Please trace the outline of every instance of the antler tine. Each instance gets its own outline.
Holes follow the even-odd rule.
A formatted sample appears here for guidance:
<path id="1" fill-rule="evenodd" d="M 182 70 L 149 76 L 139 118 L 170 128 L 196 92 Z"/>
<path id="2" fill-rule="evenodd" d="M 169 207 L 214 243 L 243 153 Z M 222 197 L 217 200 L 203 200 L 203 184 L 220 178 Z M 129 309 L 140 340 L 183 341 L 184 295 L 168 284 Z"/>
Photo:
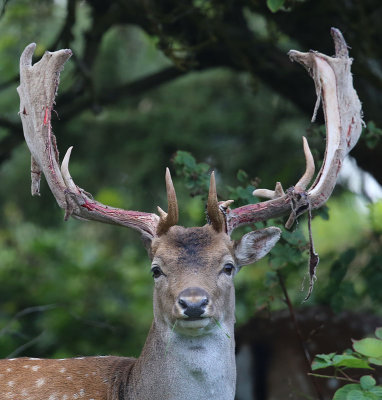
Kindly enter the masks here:
<path id="1" fill-rule="evenodd" d="M 307 141 L 303 135 L 303 147 L 306 163 L 306 168 L 305 172 L 295 186 L 295 191 L 304 191 L 314 176 L 315 168 L 314 160 Z M 276 185 L 275 190 L 263 189 L 256 189 L 253 191 L 253 195 L 259 197 L 271 199 L 274 199 L 285 195 L 284 191 L 280 182 L 277 182 Z"/>
<path id="2" fill-rule="evenodd" d="M 313 51 L 305 53 L 292 50 L 288 53 L 292 61 L 297 61 L 307 69 L 314 81 L 318 98 L 315 109 L 314 115 L 322 97 L 326 128 L 326 149 L 323 164 L 312 186 L 306 191 L 308 185 L 314 174 L 314 162 L 307 141 L 303 138 L 304 151 L 306 160 L 306 171 L 296 185 L 284 193 L 280 185 L 276 186 L 276 190 L 256 189 L 254 195 L 272 199 L 260 203 L 247 205 L 233 210 L 226 210 L 228 234 L 239 226 L 291 214 L 286 226 L 289 228 L 297 217 L 309 209 L 318 208 L 327 201 L 333 191 L 343 160 L 359 139 L 362 129 L 362 115 L 361 104 L 353 87 L 353 82 L 350 70 L 352 61 L 349 57 L 346 43 L 339 29 L 332 28 L 331 33 L 334 41 L 336 56 L 332 57 Z"/>
<path id="3" fill-rule="evenodd" d="M 31 67 L 32 65 L 32 58 L 36 47 L 36 43 L 30 43 L 24 50 L 20 58 L 20 66 Z"/>
<path id="4" fill-rule="evenodd" d="M 255 189 L 252 194 L 258 197 L 270 199 L 274 199 L 285 195 L 283 188 L 280 182 L 276 182 L 275 190 L 263 189 Z"/>
<path id="5" fill-rule="evenodd" d="M 169 169 L 170 168 L 166 168 L 165 180 L 166 180 L 167 199 L 168 205 L 168 213 L 164 212 L 158 205 L 158 210 L 160 215 L 160 219 L 158 225 L 156 235 L 160 236 L 166 233 L 170 228 L 178 223 L 178 207 L 176 194 Z"/>
<path id="6" fill-rule="evenodd" d="M 69 163 L 71 154 L 73 147 L 72 145 L 71 147 L 69 147 L 65 155 L 61 165 L 61 172 L 65 183 L 68 190 L 79 195 L 81 194 L 74 182 L 69 171 Z"/>
<path id="7" fill-rule="evenodd" d="M 295 188 L 304 191 L 313 178 L 315 171 L 315 166 L 313 157 L 308 144 L 307 140 L 303 135 L 303 146 L 306 163 L 306 169 L 304 174 L 300 179 L 295 186 Z"/>
<path id="8" fill-rule="evenodd" d="M 46 52 L 40 61 L 32 66 L 32 58 L 36 45 L 32 43 L 26 47 L 20 58 L 20 85 L 17 89 L 20 97 L 20 115 L 23 126 L 24 135 L 32 157 L 31 169 L 32 183 L 32 195 L 39 195 L 39 185 L 41 173 L 45 175 L 48 184 L 60 207 L 66 210 L 65 218 L 72 216 L 81 219 L 91 220 L 134 228 L 150 239 L 155 236 L 159 218 L 156 214 L 125 210 L 111 207 L 97 202 L 86 192 L 75 184 L 70 175 L 68 165 L 71 152 L 71 147 L 66 154 L 60 170 L 58 159 L 58 151 L 55 137 L 52 131 L 51 120 L 51 115 L 58 86 L 60 73 L 66 61 L 71 57 L 72 53 L 69 49 L 60 50 L 52 53 Z"/>
<path id="9" fill-rule="evenodd" d="M 216 184 L 214 170 L 210 177 L 210 182 L 208 198 L 207 203 L 207 214 L 209 223 L 211 224 L 216 232 L 222 232 L 225 228 L 225 219 L 219 208 L 219 205 L 217 197 Z"/>

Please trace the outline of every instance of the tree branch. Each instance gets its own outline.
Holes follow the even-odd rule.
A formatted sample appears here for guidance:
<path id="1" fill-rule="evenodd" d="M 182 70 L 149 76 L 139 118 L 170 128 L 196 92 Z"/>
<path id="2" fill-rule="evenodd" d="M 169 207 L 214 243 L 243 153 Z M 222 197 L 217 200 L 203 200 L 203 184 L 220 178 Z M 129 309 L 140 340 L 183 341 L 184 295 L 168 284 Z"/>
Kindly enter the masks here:
<path id="1" fill-rule="evenodd" d="M 114 104 L 123 98 L 129 97 L 133 97 L 141 95 L 145 92 L 151 90 L 184 74 L 184 72 L 174 67 L 169 67 L 160 71 L 132 82 L 127 83 L 116 87 L 101 89 L 95 105 L 94 98 L 90 95 L 85 95 L 81 98 L 73 102 L 73 98 L 74 94 L 71 92 L 62 94 L 60 99 L 58 99 L 57 106 L 61 119 L 67 121 L 76 116 L 86 109 L 94 107 L 93 108 L 98 111 L 100 106 L 104 106 Z"/>

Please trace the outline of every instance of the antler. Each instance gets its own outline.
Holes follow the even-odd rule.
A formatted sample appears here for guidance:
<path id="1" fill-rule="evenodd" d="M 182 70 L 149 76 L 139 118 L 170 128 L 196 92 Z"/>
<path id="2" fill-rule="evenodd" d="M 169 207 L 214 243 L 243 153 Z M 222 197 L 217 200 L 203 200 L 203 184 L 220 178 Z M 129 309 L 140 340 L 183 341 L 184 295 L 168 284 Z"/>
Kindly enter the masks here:
<path id="1" fill-rule="evenodd" d="M 331 32 L 334 41 L 336 54 L 333 58 L 317 52 L 302 53 L 293 50 L 289 52 L 290 60 L 300 62 L 308 71 L 314 80 L 317 96 L 313 119 L 314 120 L 322 96 L 327 133 L 326 148 L 323 164 L 312 186 L 305 191 L 314 174 L 314 163 L 307 141 L 303 137 L 303 143 L 306 162 L 306 171 L 299 181 L 285 193 L 280 183 L 276 183 L 275 190 L 258 189 L 254 191 L 254 195 L 271 199 L 271 200 L 230 210 L 229 206 L 232 202 L 217 203 L 214 174 L 211 181 L 207 211 L 211 223 L 217 231 L 225 230 L 229 234 L 239 226 L 291 214 L 285 226 L 291 227 L 296 218 L 307 210 L 318 208 L 327 201 L 333 191 L 343 160 L 356 143 L 361 133 L 362 125 L 361 104 L 354 89 L 350 69 L 352 61 L 349 57 L 346 43 L 340 31 L 332 28 Z M 44 173 L 50 188 L 61 208 L 65 209 L 65 220 L 71 216 L 82 219 L 91 220 L 130 227 L 139 231 L 145 236 L 151 238 L 163 234 L 178 221 L 178 209 L 175 192 L 169 171 L 165 171 L 168 203 L 168 214 L 159 209 L 160 219 L 157 214 L 125 210 L 108 206 L 94 200 L 91 195 L 76 185 L 70 175 L 68 166 L 72 147 L 65 156 L 60 171 L 58 150 L 51 125 L 51 114 L 62 68 L 72 54 L 71 50 L 60 50 L 52 53 L 46 52 L 41 60 L 32 67 L 32 56 L 36 46 L 33 42 L 24 51 L 20 60 L 20 84 L 18 91 L 20 98 L 20 112 L 25 138 L 32 155 L 31 163 L 32 195 L 39 195 L 41 173 Z"/>
<path id="2" fill-rule="evenodd" d="M 221 209 L 217 197 L 215 177 L 214 172 L 212 172 L 210 178 L 210 184 L 208 197 L 207 204 L 207 215 L 208 221 L 212 226 L 216 232 L 222 232 L 225 228 L 225 220 L 224 216 L 221 212 Z"/>
<path id="3" fill-rule="evenodd" d="M 304 151 L 306 160 L 306 170 L 303 176 L 294 187 L 289 188 L 285 194 L 279 181 L 274 191 L 259 189 L 254 191 L 253 195 L 267 198 L 272 200 L 248 205 L 231 210 L 221 205 L 221 210 L 226 216 L 226 230 L 228 234 L 240 226 L 290 214 L 286 227 L 290 228 L 297 217 L 309 209 L 316 209 L 323 205 L 329 198 L 334 188 L 343 160 L 357 142 L 361 133 L 363 123 L 362 118 L 361 104 L 353 87 L 353 82 L 350 70 L 352 60 L 348 55 L 348 49 L 345 41 L 339 29 L 332 28 L 331 32 L 335 47 L 335 57 L 330 57 L 314 51 L 303 53 L 293 50 L 289 51 L 289 56 L 292 61 L 297 61 L 305 67 L 314 80 L 317 96 L 317 100 L 312 121 L 314 121 L 322 97 L 326 128 L 326 149 L 323 164 L 312 186 L 306 192 L 306 189 L 314 174 L 314 163 L 307 141 L 303 138 Z"/>
<path id="4" fill-rule="evenodd" d="M 71 216 L 82 219 L 91 220 L 128 227 L 138 230 L 142 235 L 151 238 L 163 234 L 173 225 L 177 224 L 178 212 L 176 196 L 169 171 L 166 171 L 166 183 L 169 205 L 169 210 L 168 214 L 162 211 L 160 219 L 157 214 L 125 210 L 108 206 L 94 200 L 91 195 L 76 185 L 70 175 L 68 166 L 72 147 L 67 151 L 60 170 L 59 163 L 59 156 L 55 137 L 52 131 L 51 116 L 58 87 L 60 73 L 65 63 L 72 56 L 72 51 L 68 49 L 45 53 L 41 60 L 32 66 L 32 58 L 36 45 L 32 43 L 26 47 L 20 58 L 20 85 L 17 89 L 20 97 L 20 114 L 23 126 L 24 135 L 32 156 L 31 163 L 32 195 L 39 195 L 41 172 L 45 175 L 48 184 L 60 207 L 65 209 L 65 220 Z"/>

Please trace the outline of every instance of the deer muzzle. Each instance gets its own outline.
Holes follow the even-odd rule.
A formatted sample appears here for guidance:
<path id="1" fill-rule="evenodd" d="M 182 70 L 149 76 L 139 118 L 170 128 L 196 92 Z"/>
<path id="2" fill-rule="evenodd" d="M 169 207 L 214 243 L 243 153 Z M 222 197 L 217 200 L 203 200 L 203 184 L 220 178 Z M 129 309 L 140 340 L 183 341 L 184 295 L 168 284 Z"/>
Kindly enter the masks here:
<path id="1" fill-rule="evenodd" d="M 180 310 L 180 314 L 189 319 L 202 318 L 206 311 L 206 308 L 209 302 L 209 297 L 207 292 L 203 289 L 196 287 L 192 287 L 184 290 L 180 293 L 177 300 L 177 304 Z"/>

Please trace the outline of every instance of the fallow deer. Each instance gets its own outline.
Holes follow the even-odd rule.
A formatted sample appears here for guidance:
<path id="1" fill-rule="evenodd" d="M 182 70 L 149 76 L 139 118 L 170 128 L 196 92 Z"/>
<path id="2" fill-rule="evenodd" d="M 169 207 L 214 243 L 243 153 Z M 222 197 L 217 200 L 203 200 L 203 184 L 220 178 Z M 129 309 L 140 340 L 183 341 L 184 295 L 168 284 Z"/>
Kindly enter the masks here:
<path id="1" fill-rule="evenodd" d="M 208 223 L 202 227 L 185 228 L 178 225 L 178 208 L 175 192 L 168 169 L 166 175 L 168 213 L 159 208 L 159 214 L 122 210 L 99 203 L 72 181 L 68 167 L 71 149 L 66 153 L 60 169 L 55 138 L 52 131 L 51 117 L 61 69 L 72 53 L 70 49 L 45 53 L 41 60 L 32 66 L 32 57 L 35 47 L 33 43 L 27 46 L 20 59 L 20 112 L 25 138 L 32 155 L 31 170 L 32 194 L 38 196 L 40 177 L 43 173 L 60 207 L 65 210 L 65 220 L 71 216 L 85 220 L 93 220 L 132 228 L 140 232 L 149 251 L 154 282 L 153 306 L 154 320 L 139 359 L 119 357 L 84 357 L 68 359 L 43 359 L 27 358 L 0 360 L 0 393 L 2 399 L 27 400 L 67 400 L 76 399 L 99 400 L 201 400 L 232 400 L 235 395 L 236 377 L 234 332 L 235 314 L 235 295 L 233 278 L 242 266 L 253 263 L 268 253 L 281 236 L 280 228 L 270 227 L 247 233 L 238 241 L 231 240 L 230 235 L 238 227 L 289 214 L 288 227 L 302 212 L 320 207 L 332 193 L 343 159 L 356 143 L 361 132 L 361 106 L 353 86 L 347 47 L 341 33 L 336 29 L 332 29 L 336 55 L 331 57 L 315 52 L 304 53 L 289 51 L 290 58 L 302 64 L 313 77 L 318 97 L 322 99 L 326 122 L 327 136 L 326 151 L 323 164 L 313 185 L 307 189 L 314 172 L 313 159 L 305 139 L 306 172 L 296 185 L 284 192 L 279 182 L 274 191 L 257 189 L 254 194 L 271 200 L 230 209 L 231 201 L 218 202 L 214 176 L 212 172 L 207 207 Z"/>

